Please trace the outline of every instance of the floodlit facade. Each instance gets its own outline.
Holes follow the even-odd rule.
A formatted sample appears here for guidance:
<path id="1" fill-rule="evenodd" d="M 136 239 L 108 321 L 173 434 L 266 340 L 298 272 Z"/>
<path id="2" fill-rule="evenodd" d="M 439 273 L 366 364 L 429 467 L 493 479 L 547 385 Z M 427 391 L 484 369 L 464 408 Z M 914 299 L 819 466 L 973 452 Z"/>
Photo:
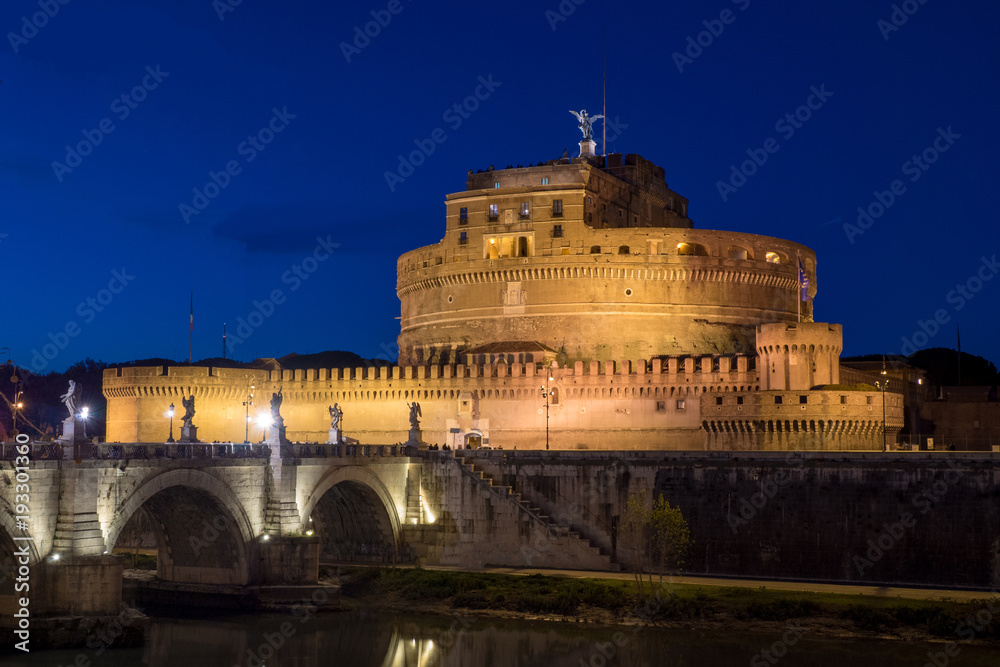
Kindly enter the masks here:
<path id="1" fill-rule="evenodd" d="M 328 406 L 338 402 L 344 411 L 343 433 L 364 444 L 400 443 L 411 438 L 408 403 L 421 403 L 420 440 L 441 445 L 568 449 L 881 449 L 903 426 L 902 395 L 839 385 L 840 325 L 813 322 L 813 298 L 818 291 L 814 251 L 794 242 L 754 234 L 696 229 L 688 215 L 688 200 L 667 187 L 663 169 L 635 154 L 557 159 L 537 166 L 469 172 L 465 190 L 447 196 L 444 239 L 404 254 L 397 261 L 397 293 L 401 302 L 400 359 L 396 367 L 264 371 L 197 368 L 108 369 L 105 376 L 109 441 L 161 441 L 166 438 L 165 404 L 193 393 L 199 406 L 196 420 L 202 440 L 243 442 L 246 422 L 242 403 L 251 384 L 265 397 L 283 386 L 282 414 L 291 440 L 325 442 L 329 428 Z"/>

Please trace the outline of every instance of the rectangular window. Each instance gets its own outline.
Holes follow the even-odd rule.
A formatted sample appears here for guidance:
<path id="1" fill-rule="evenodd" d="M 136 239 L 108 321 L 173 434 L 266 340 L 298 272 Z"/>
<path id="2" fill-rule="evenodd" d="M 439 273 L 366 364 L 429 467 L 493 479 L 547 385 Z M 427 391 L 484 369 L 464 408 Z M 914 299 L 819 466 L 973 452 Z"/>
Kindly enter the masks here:
<path id="1" fill-rule="evenodd" d="M 563 237 L 563 230 L 562 225 L 553 225 L 553 229 L 552 236 L 555 238 L 559 238 Z"/>
<path id="2" fill-rule="evenodd" d="M 552 213 L 553 217 L 563 217 L 563 200 L 559 199 L 553 201 Z"/>
<path id="3" fill-rule="evenodd" d="M 808 402 L 808 396 L 806 395 L 800 395 L 799 398 L 799 403 L 802 404 L 807 404 Z"/>
<path id="4" fill-rule="evenodd" d="M 866 396 L 866 403 L 867 405 L 871 405 L 873 402 L 873 397 L 871 396 Z"/>
<path id="5" fill-rule="evenodd" d="M 468 243 L 468 239 L 467 232 L 463 231 L 460 234 L 459 240 L 459 244 L 462 245 L 467 245 Z"/>
<path id="6" fill-rule="evenodd" d="M 846 395 L 841 395 L 840 398 L 840 404 L 845 405 L 847 402 L 846 398 L 847 399 Z"/>
<path id="7" fill-rule="evenodd" d="M 738 396 L 737 395 L 736 400 L 737 405 L 743 405 L 744 401 L 744 397 L 742 396 Z"/>
<path id="8" fill-rule="evenodd" d="M 664 412 L 666 411 L 665 402 L 666 401 L 657 401 L 656 404 L 656 412 Z"/>
<path id="9" fill-rule="evenodd" d="M 715 398 L 716 402 L 716 405 L 722 405 L 723 403 L 723 397 L 719 396 Z"/>
<path id="10" fill-rule="evenodd" d="M 549 185 L 549 179 L 548 177 L 544 177 L 541 179 L 541 183 L 544 187 L 544 185 Z"/>
<path id="11" fill-rule="evenodd" d="M 468 220 L 468 210 L 467 206 L 460 209 L 459 224 L 467 224 Z"/>
<path id="12" fill-rule="evenodd" d="M 496 189 L 500 189 L 500 182 L 495 182 L 494 184 L 494 188 Z"/>
<path id="13" fill-rule="evenodd" d="M 684 399 L 678 399 L 676 402 L 676 409 L 679 410 L 685 410 L 686 404 Z"/>
<path id="14" fill-rule="evenodd" d="M 499 217 L 499 211 L 498 204 L 489 204 L 489 221 L 494 222 L 498 221 Z"/>
<path id="15" fill-rule="evenodd" d="M 528 219 L 530 212 L 529 202 L 522 202 L 520 206 L 520 219 Z"/>
<path id="16" fill-rule="evenodd" d="M 774 402 L 777 406 L 778 405 L 782 404 L 782 396 L 778 395 L 777 394 L 774 398 Z"/>

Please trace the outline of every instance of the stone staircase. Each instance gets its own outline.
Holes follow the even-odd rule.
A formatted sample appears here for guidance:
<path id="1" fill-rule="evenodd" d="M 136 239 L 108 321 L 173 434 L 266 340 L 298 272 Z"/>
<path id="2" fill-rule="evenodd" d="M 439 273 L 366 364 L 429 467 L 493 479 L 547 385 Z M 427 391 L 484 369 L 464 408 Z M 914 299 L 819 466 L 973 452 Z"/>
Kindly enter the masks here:
<path id="1" fill-rule="evenodd" d="M 569 526 L 560 525 L 544 514 L 542 509 L 536 506 L 510 486 L 497 483 L 493 477 L 456 452 L 455 461 L 465 474 L 501 498 L 517 506 L 518 510 L 543 526 L 551 535 L 577 541 L 582 547 L 592 553 L 597 562 L 603 565 L 599 570 L 621 572 L 621 566 L 612 560 L 611 556 L 602 548 Z"/>

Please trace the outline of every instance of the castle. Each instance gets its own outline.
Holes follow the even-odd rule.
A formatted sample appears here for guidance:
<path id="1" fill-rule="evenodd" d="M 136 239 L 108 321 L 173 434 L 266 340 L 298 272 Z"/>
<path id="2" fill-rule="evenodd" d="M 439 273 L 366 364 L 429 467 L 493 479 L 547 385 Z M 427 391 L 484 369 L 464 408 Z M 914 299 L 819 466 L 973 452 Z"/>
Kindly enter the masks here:
<path id="1" fill-rule="evenodd" d="M 440 242 L 402 254 L 397 263 L 397 293 L 401 302 L 400 363 L 394 367 L 276 370 L 170 367 L 118 368 L 104 372 L 108 442 L 155 442 L 167 439 L 165 409 L 183 396 L 196 396 L 199 437 L 205 441 L 243 442 L 247 431 L 245 400 L 255 391 L 258 412 L 267 402 L 258 398 L 283 389 L 282 414 L 290 441 L 326 442 L 329 429 L 328 406 L 339 403 L 343 411 L 342 431 L 362 444 L 388 444 L 412 440 L 460 448 L 484 446 L 529 449 L 811 450 L 882 449 L 903 428 L 903 397 L 893 384 L 888 392 L 840 384 L 841 326 L 813 321 L 813 298 L 817 294 L 816 255 L 811 249 L 790 241 L 755 234 L 696 229 L 688 215 L 688 200 L 667 187 L 664 170 L 638 155 L 594 155 L 592 142 L 584 141 L 578 159 L 565 157 L 534 166 L 469 172 L 465 191 L 447 195 L 445 236 Z M 419 402 L 422 416 L 417 435 L 411 433 L 408 405 Z M 264 434 L 254 426 L 248 439 L 260 440 Z"/>

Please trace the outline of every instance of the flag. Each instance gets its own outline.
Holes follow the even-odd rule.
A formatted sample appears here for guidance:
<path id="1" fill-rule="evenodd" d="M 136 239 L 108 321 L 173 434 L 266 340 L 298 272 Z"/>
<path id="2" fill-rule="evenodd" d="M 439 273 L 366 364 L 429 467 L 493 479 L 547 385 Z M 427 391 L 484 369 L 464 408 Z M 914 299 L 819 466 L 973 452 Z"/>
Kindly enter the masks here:
<path id="1" fill-rule="evenodd" d="M 798 269 L 799 283 L 801 294 L 801 299 L 803 302 L 808 301 L 808 297 L 809 279 L 802 266 L 801 260 L 798 260 Z"/>

